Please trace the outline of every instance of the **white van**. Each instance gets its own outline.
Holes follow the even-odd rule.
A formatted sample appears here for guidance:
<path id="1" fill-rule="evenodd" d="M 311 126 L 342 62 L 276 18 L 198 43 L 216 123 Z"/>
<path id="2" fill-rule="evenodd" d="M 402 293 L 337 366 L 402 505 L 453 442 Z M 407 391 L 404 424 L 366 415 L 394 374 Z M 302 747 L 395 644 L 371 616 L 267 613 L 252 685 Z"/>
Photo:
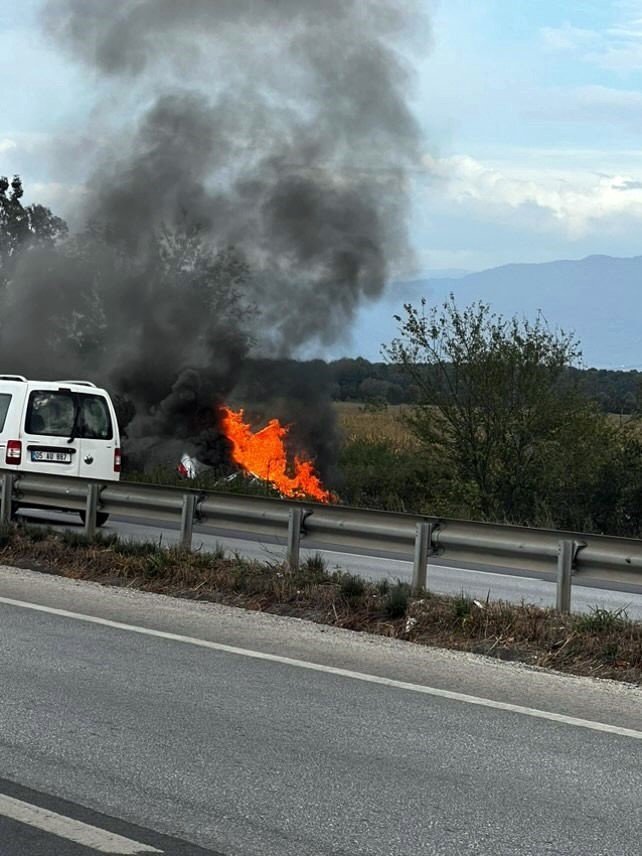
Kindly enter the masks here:
<path id="1" fill-rule="evenodd" d="M 115 411 L 109 394 L 88 381 L 68 380 L 50 382 L 30 380 L 18 375 L 0 375 L 0 467 L 21 472 L 54 474 L 108 481 L 120 479 L 121 463 L 120 437 Z"/>

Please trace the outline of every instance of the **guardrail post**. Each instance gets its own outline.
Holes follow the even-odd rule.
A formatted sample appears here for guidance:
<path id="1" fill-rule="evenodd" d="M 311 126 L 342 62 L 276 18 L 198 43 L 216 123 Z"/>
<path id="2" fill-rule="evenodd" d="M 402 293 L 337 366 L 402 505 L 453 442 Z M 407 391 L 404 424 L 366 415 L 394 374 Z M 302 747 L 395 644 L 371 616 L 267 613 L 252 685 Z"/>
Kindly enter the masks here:
<path id="1" fill-rule="evenodd" d="M 180 539 L 181 548 L 185 550 L 191 550 L 192 542 L 193 527 L 197 498 L 197 494 L 184 494 L 183 501 L 181 519 L 181 541 Z"/>
<path id="2" fill-rule="evenodd" d="M 304 512 L 302 508 L 292 508 L 289 513 L 288 528 L 287 555 L 287 567 L 290 572 L 294 572 L 299 570 L 300 562 L 300 546 L 303 517 Z"/>
<path id="3" fill-rule="evenodd" d="M 0 509 L 0 524 L 7 525 L 11 522 L 12 516 L 12 509 L 13 491 L 15 479 L 15 474 L 6 472 L 2 474 Z"/>
<path id="4" fill-rule="evenodd" d="M 431 549 L 432 539 L 434 524 L 424 521 L 417 523 L 414 550 L 413 574 L 412 579 L 412 593 L 416 594 L 426 589 L 427 581 L 427 568 L 428 556 Z"/>
<path id="5" fill-rule="evenodd" d="M 96 483 L 89 483 L 87 486 L 87 493 L 85 511 L 85 536 L 90 539 L 94 537 L 96 532 L 96 521 L 99 491 L 99 485 Z"/>
<path id="6" fill-rule="evenodd" d="M 557 588 L 556 609 L 562 613 L 569 613 L 571 608 L 571 595 L 573 564 L 575 548 L 574 542 L 570 540 L 564 540 L 559 542 L 559 548 L 557 568 Z"/>

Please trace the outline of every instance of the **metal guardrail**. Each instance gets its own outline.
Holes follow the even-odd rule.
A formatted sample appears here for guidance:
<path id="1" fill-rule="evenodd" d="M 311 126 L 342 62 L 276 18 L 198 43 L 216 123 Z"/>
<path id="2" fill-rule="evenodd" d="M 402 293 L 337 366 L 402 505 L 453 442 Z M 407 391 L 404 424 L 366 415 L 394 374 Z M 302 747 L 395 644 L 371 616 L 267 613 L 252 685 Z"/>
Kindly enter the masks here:
<path id="1" fill-rule="evenodd" d="M 570 611 L 572 579 L 577 575 L 590 582 L 642 584 L 642 540 L 505 525 L 470 522 L 291 500 L 284 500 L 124 482 L 100 482 L 72 477 L 33 474 L 0 469 L 0 522 L 9 523 L 15 505 L 64 509 L 85 513 L 85 533 L 92 538 L 96 529 L 96 518 L 99 513 L 164 522 L 177 522 L 180 527 L 180 544 L 187 549 L 191 548 L 194 523 L 214 533 L 223 529 L 287 538 L 287 561 L 290 568 L 298 568 L 301 543 L 312 542 L 315 549 L 346 548 L 357 551 L 404 554 L 413 561 L 412 589 L 419 591 L 426 589 L 428 558 L 437 557 L 460 563 L 472 562 L 526 571 L 556 574 L 558 610 Z"/>

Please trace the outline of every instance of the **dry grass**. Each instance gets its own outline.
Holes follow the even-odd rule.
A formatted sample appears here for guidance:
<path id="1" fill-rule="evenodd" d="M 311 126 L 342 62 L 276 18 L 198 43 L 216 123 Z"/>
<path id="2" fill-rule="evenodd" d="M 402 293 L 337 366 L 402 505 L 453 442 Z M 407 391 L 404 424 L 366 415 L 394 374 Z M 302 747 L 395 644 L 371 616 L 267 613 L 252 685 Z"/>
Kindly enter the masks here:
<path id="1" fill-rule="evenodd" d="M 70 577 L 183 597 L 219 602 L 248 609 L 288 615 L 358 631 L 365 631 L 418 643 L 475 652 L 572 673 L 642 683 L 642 623 L 629 621 L 623 614 L 600 610 L 586 616 L 565 616 L 533 606 L 494 602 L 482 603 L 466 597 L 446 597 L 427 594 L 413 599 L 406 584 L 373 584 L 344 573 L 327 573 L 321 560 L 310 560 L 298 573 L 288 574 L 282 566 L 249 562 L 219 554 L 207 554 L 160 548 L 154 544 L 123 543 L 112 537 L 89 542 L 75 533 L 57 534 L 40 528 L 19 526 L 0 532 L 0 562 Z"/>
<path id="2" fill-rule="evenodd" d="M 403 417 L 409 410 L 409 405 L 390 405 L 382 409 L 374 409 L 355 402 L 335 402 L 334 406 L 338 416 L 339 424 L 346 442 L 353 442 L 357 440 L 364 440 L 374 442 L 384 439 L 392 442 L 396 448 L 404 450 L 417 448 L 417 442 L 404 422 Z"/>
<path id="3" fill-rule="evenodd" d="M 357 402 L 334 402 L 334 407 L 338 415 L 339 424 L 347 441 L 360 440 L 376 441 L 389 438 L 400 449 L 416 449 L 417 442 L 402 419 L 411 409 L 411 405 L 390 405 L 378 410 Z M 620 427 L 626 427 L 642 435 L 642 419 L 626 414 L 622 415 L 610 413 L 606 415 L 611 424 Z"/>

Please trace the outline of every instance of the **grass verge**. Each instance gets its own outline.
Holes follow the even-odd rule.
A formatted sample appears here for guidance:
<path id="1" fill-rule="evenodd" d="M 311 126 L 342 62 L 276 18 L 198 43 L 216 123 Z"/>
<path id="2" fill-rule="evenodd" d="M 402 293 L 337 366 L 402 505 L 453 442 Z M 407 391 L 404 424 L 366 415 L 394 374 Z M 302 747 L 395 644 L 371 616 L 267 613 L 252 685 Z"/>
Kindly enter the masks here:
<path id="1" fill-rule="evenodd" d="M 328 571 L 319 556 L 305 562 L 297 573 L 287 573 L 284 566 L 246 561 L 238 557 L 226 557 L 222 551 L 215 553 L 187 552 L 153 543 L 134 543 L 100 535 L 91 542 L 76 533 L 55 533 L 45 528 L 19 524 L 0 531 L 0 563 L 68 577 L 187 598 L 198 599 L 304 619 L 356 631 L 364 631 L 421 644 L 467 651 L 583 675 L 642 684 L 642 623 L 629 620 L 625 613 L 598 609 L 586 615 L 561 616 L 553 610 L 525 604 L 515 605 L 497 601 L 480 602 L 466 596 L 448 597 L 426 593 L 414 598 L 406 584 L 372 583 L 346 573 Z"/>

